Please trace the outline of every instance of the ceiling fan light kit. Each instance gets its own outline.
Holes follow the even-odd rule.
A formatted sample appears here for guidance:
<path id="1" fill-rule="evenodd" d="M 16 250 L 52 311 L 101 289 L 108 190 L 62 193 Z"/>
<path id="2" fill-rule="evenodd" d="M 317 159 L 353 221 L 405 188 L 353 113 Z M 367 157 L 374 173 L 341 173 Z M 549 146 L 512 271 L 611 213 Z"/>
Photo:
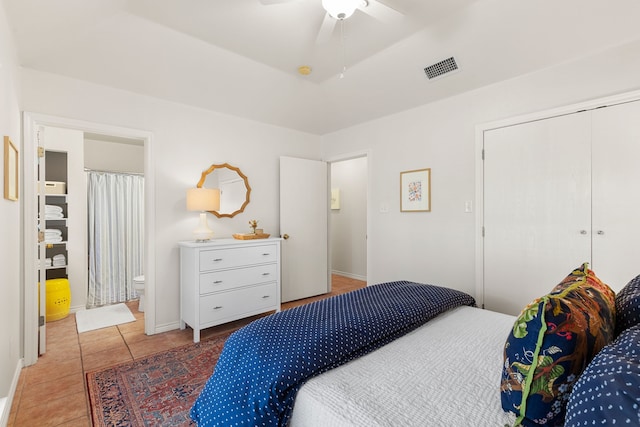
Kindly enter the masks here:
<path id="1" fill-rule="evenodd" d="M 324 9 L 328 12 L 330 16 L 338 20 L 343 20 L 349 18 L 355 11 L 359 7 L 367 6 L 367 2 L 362 0 L 322 0 L 322 5 Z"/>
<path id="2" fill-rule="evenodd" d="M 383 23 L 398 24 L 399 20 L 403 18 L 404 14 L 392 8 L 377 0 L 321 0 L 321 4 L 326 13 L 319 28 L 315 42 L 318 45 L 327 44 L 333 39 L 335 27 L 339 24 L 340 28 L 340 42 L 342 49 L 342 59 L 343 65 L 342 70 L 339 75 L 340 79 L 344 78 L 347 69 L 345 31 L 345 21 L 353 15 L 357 9 L 369 16 Z M 301 0 L 258 0 L 265 5 L 274 5 L 282 3 L 289 3 Z M 312 73 L 311 67 L 307 65 L 302 65 L 297 68 L 298 75 L 307 76 Z"/>

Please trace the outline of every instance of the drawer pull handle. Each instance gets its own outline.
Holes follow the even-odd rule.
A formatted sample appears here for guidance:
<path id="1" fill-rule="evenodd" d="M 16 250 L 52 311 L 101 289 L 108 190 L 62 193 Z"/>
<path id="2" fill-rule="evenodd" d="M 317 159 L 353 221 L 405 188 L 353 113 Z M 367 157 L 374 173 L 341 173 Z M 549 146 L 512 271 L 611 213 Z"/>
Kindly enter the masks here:
<path id="1" fill-rule="evenodd" d="M 223 260 L 222 258 L 217 258 L 212 260 L 214 261 L 212 262 L 219 262 Z"/>
<path id="2" fill-rule="evenodd" d="M 224 308 L 221 306 L 217 306 L 213 307 L 213 310 L 218 310 Z"/>
<path id="3" fill-rule="evenodd" d="M 212 283 L 217 284 L 223 283 L 223 281 L 221 280 L 217 280 Z"/>
<path id="4" fill-rule="evenodd" d="M 264 253 L 261 255 L 265 256 L 269 256 L 271 254 L 269 253 Z"/>
<path id="5" fill-rule="evenodd" d="M 268 272 L 266 272 L 261 274 L 264 276 L 268 276 L 271 274 Z"/>
<path id="6" fill-rule="evenodd" d="M 262 299 L 267 299 L 271 297 L 268 295 L 264 295 L 266 296 L 262 296 Z"/>

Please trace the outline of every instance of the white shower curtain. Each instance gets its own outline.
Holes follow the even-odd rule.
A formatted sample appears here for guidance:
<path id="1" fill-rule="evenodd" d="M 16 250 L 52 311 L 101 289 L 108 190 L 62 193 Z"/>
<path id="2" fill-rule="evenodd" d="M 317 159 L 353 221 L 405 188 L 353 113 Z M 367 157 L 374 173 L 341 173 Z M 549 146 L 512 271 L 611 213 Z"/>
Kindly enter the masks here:
<path id="1" fill-rule="evenodd" d="M 117 173 L 88 171 L 88 215 L 89 283 L 87 308 L 126 301 L 137 297 L 133 284 L 133 278 L 143 274 L 144 220 L 144 177 L 139 175 Z"/>

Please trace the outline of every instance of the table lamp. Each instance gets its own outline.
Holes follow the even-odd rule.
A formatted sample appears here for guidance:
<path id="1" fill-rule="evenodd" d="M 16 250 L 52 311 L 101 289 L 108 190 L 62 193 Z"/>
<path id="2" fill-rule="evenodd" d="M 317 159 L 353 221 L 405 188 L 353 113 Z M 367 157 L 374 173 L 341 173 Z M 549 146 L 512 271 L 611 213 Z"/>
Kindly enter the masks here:
<path id="1" fill-rule="evenodd" d="M 193 232 L 196 242 L 205 242 L 211 239 L 213 232 L 209 227 L 207 222 L 206 213 L 208 211 L 216 211 L 220 209 L 220 191 L 217 189 L 202 188 L 191 188 L 187 190 L 186 204 L 189 211 L 200 211 L 200 221 L 198 226 Z"/>

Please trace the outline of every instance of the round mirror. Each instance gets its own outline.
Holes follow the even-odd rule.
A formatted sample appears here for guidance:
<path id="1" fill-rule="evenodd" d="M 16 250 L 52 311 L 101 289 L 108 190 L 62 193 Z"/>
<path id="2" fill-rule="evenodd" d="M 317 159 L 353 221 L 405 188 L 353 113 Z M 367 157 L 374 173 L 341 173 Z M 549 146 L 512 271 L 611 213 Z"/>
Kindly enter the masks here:
<path id="1" fill-rule="evenodd" d="M 219 217 L 232 217 L 244 211 L 245 206 L 249 203 L 251 189 L 248 182 L 248 178 L 238 168 L 225 163 L 223 164 L 214 164 L 208 169 L 202 172 L 201 178 L 196 187 L 216 188 L 220 190 L 220 209 L 217 211 L 208 211 Z"/>

